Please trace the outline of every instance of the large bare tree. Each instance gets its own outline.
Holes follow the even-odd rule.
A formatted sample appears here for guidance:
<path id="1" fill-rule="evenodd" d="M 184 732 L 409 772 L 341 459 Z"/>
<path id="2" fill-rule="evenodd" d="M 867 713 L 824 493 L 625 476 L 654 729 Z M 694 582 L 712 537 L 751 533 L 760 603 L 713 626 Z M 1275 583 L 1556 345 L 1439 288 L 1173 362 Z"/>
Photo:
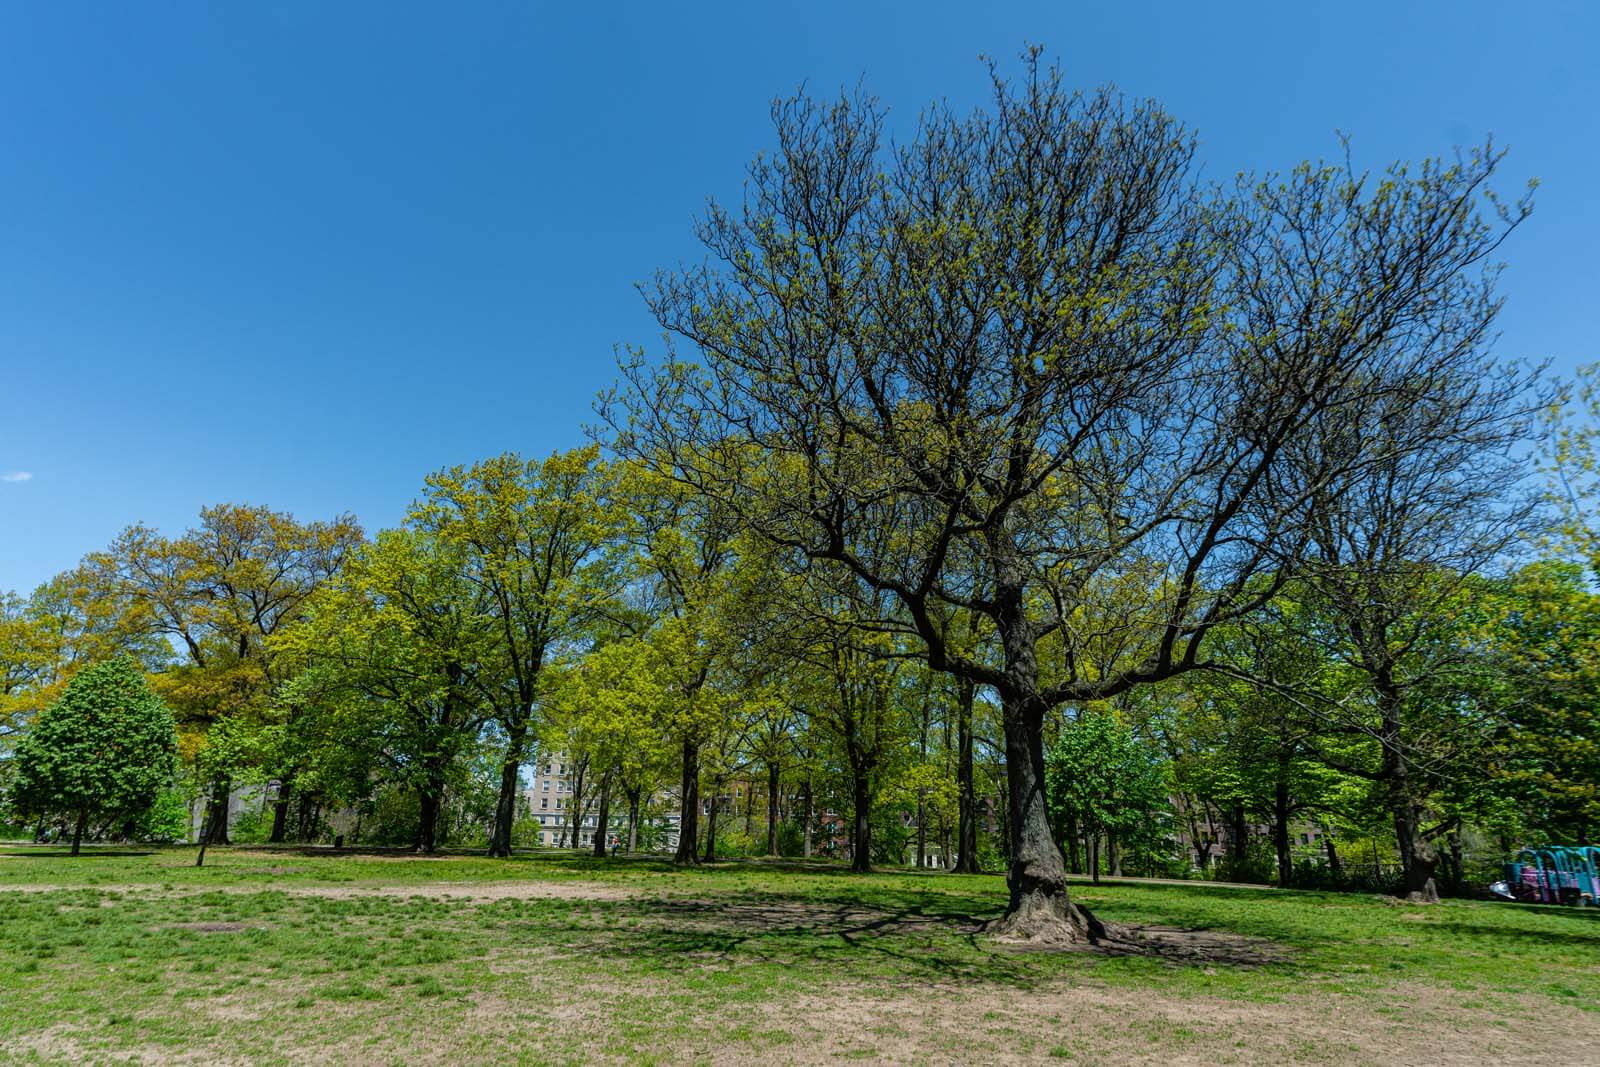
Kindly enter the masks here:
<path id="1" fill-rule="evenodd" d="M 665 459 L 681 481 L 735 509 L 749 528 L 800 557 L 835 561 L 892 598 L 896 610 L 878 623 L 919 636 L 931 667 L 998 692 L 1003 708 L 1007 770 L 1010 905 L 1000 931 L 1015 936 L 1066 940 L 1093 933 L 1091 919 L 1072 904 L 1044 807 L 1042 721 L 1059 704 L 1104 698 L 1202 666 L 1206 632 L 1261 605 L 1308 542 L 1311 514 L 1325 487 L 1374 461 L 1367 441 L 1313 450 L 1325 423 L 1386 403 L 1416 368 L 1445 358 L 1495 310 L 1475 269 L 1517 218 L 1516 209 L 1482 216 L 1477 200 L 1497 158 L 1490 153 L 1370 182 L 1341 168 L 1308 166 L 1222 192 L 1199 187 L 1192 134 L 1159 107 L 1108 91 L 1074 93 L 1032 51 L 1015 83 L 995 74 L 992 104 L 965 117 L 935 105 L 898 145 L 887 140 L 883 108 L 860 93 L 825 102 L 802 95 L 775 103 L 776 148 L 751 165 L 741 208 L 711 207 L 698 229 L 707 261 L 660 274 L 644 292 L 672 347 L 660 360 L 635 349 L 622 360 L 624 383 L 600 405 L 623 452 Z M 949 633 L 945 619 L 976 617 L 980 637 Z"/>

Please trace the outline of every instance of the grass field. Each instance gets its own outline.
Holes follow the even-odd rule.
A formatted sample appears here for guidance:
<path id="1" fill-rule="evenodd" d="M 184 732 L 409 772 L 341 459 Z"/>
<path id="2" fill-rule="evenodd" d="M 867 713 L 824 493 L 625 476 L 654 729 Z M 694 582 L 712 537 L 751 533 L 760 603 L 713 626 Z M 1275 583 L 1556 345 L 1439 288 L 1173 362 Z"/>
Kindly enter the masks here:
<path id="1" fill-rule="evenodd" d="M 857 878 L 834 868 L 731 863 L 683 872 L 654 861 L 535 855 L 497 862 L 471 856 L 420 858 L 293 850 L 216 849 L 196 871 L 191 850 L 90 850 L 75 860 L 52 849 L 0 848 L 0 1058 L 6 1062 L 281 1063 L 811 1062 L 839 1058 L 899 1062 L 1257 1063 L 1600 1063 L 1600 914 L 1499 904 L 1394 905 L 1373 897 L 1140 883 L 1078 887 L 1079 899 L 1132 934 L 1114 951 L 1021 949 L 988 939 L 979 928 L 1004 903 L 1003 879 L 896 871 Z"/>

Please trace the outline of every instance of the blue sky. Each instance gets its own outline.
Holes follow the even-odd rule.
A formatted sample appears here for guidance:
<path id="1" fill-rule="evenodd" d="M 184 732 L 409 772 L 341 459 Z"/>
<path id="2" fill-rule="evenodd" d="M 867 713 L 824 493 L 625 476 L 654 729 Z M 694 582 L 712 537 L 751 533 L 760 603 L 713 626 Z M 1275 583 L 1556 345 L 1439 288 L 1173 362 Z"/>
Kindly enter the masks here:
<path id="1" fill-rule="evenodd" d="M 936 96 L 973 105 L 986 90 L 979 52 L 1008 57 L 1037 40 L 1086 88 L 1107 82 L 1160 101 L 1199 131 L 1207 174 L 1217 178 L 1337 152 L 1336 129 L 1350 132 L 1361 165 L 1440 152 L 1490 133 L 1512 148 L 1506 189 L 1541 178 L 1536 215 L 1507 247 L 1502 352 L 1571 366 L 1600 358 L 1593 319 L 1600 306 L 1600 5 L 1584 3 L 860 3 L 50 4 L 5 0 L 0 14 L 0 588 L 29 589 L 139 519 L 177 532 L 208 502 L 260 502 L 309 518 L 353 510 L 370 529 L 396 522 L 429 470 L 511 449 L 535 455 L 580 443 L 594 394 L 611 381 L 613 345 L 656 340 L 632 284 L 696 251 L 689 226 L 707 197 L 736 195 L 745 162 L 768 142 L 767 101 L 801 83 L 826 91 L 862 76 L 904 123 Z"/>

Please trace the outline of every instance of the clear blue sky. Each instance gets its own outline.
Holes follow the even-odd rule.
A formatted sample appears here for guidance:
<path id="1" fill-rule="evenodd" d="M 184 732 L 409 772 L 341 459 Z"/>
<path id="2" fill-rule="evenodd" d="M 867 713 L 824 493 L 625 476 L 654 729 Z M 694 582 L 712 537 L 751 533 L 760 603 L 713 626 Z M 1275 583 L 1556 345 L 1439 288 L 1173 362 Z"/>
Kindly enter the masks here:
<path id="1" fill-rule="evenodd" d="M 1552 359 L 1563 369 L 1600 357 L 1593 324 L 1600 300 L 1600 3 L 1085 3 L 494 3 L 0 4 L 0 478 L 0 588 L 29 589 L 139 519 L 177 532 L 211 501 L 261 502 L 309 518 L 351 509 L 371 529 L 396 522 L 428 470 L 513 448 L 534 455 L 580 443 L 594 394 L 612 379 L 612 345 L 656 339 L 632 283 L 696 251 L 689 224 L 707 196 L 736 194 L 745 161 L 768 142 L 767 101 L 804 81 L 824 91 L 860 77 L 906 121 L 932 97 L 975 104 L 986 89 L 979 52 L 1012 57 L 1026 40 L 1043 43 L 1084 87 L 1110 82 L 1157 99 L 1197 129 L 1212 177 L 1336 152 L 1335 130 L 1349 130 L 1363 165 L 1439 152 L 1491 133 L 1512 148 L 1510 188 L 1534 174 L 1543 180 L 1535 216 L 1507 248 L 1502 351 Z"/>

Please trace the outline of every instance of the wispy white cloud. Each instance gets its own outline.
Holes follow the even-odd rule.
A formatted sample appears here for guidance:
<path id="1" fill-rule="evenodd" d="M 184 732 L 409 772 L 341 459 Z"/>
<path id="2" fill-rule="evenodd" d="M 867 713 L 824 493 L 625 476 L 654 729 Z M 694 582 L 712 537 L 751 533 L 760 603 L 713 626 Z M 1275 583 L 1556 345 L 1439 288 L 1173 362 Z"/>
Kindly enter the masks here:
<path id="1" fill-rule="evenodd" d="M 30 472 L 26 471 L 11 471 L 0 475 L 0 482 L 14 483 L 18 483 L 30 481 L 34 475 Z"/>

